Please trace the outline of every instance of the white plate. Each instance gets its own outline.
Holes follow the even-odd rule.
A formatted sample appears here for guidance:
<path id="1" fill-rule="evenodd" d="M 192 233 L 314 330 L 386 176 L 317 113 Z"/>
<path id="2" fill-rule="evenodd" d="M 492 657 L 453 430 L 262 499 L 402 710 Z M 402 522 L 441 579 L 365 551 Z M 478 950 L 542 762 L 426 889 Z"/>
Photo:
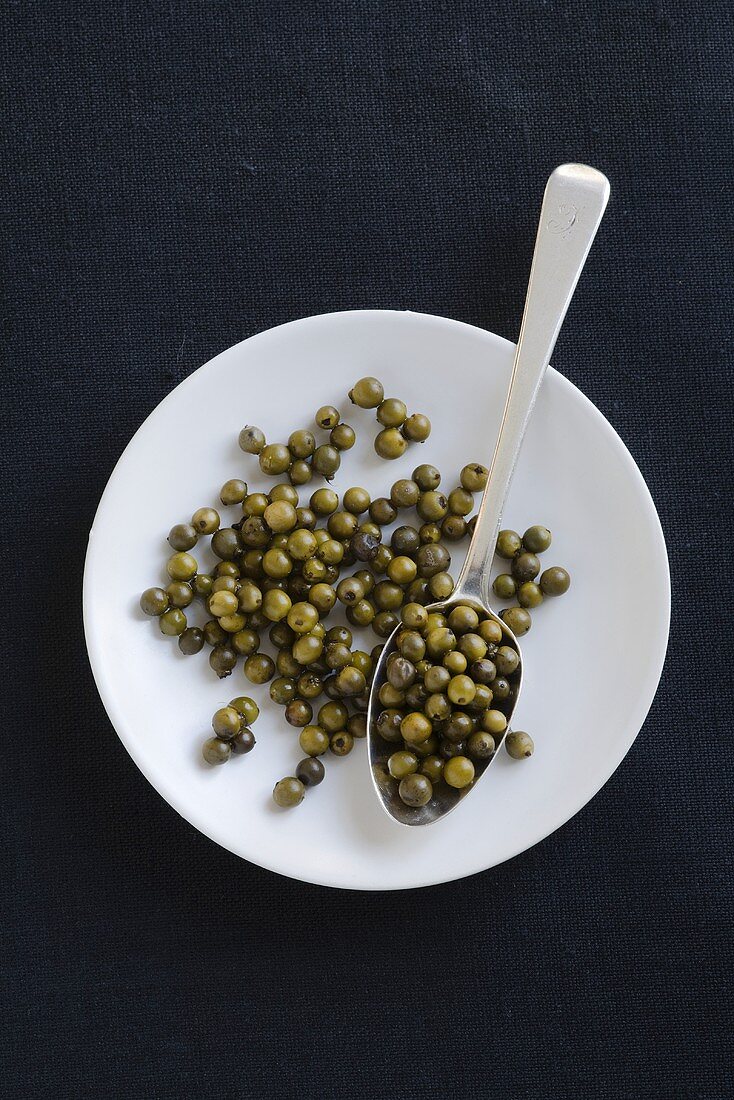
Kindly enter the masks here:
<path id="1" fill-rule="evenodd" d="M 334 488 L 362 484 L 377 496 L 423 461 L 438 465 L 450 490 L 463 463 L 491 458 L 513 355 L 512 343 L 456 321 L 405 312 L 353 311 L 303 319 L 259 334 L 222 353 L 185 380 L 149 416 L 120 458 L 103 495 L 90 536 L 84 583 L 85 629 L 94 676 L 111 721 L 141 771 L 175 809 L 212 840 L 259 865 L 295 878 L 342 888 L 397 889 L 440 883 L 478 872 L 520 853 L 562 825 L 598 791 L 621 762 L 644 722 L 661 674 L 669 630 L 670 590 L 665 543 L 655 508 L 638 468 L 612 427 L 580 391 L 552 369 L 542 385 L 505 512 L 504 525 L 521 530 L 537 521 L 551 527 L 555 542 L 543 561 L 570 568 L 571 592 L 535 611 L 533 630 L 523 641 L 525 684 L 513 725 L 532 732 L 537 750 L 530 760 L 517 762 L 502 753 L 475 793 L 443 822 L 425 829 L 408 830 L 386 818 L 373 793 L 364 741 L 345 759 L 325 758 L 327 778 L 295 811 L 280 812 L 270 800 L 274 781 L 293 771 L 300 756 L 296 735 L 262 689 L 248 685 L 240 665 L 229 679 L 217 681 L 204 654 L 187 658 L 138 611 L 139 592 L 162 579 L 168 529 L 203 504 L 216 504 L 221 483 L 241 475 L 253 489 L 267 486 L 255 459 L 238 451 L 237 432 L 247 422 L 261 425 L 270 440 L 284 440 L 295 427 L 305 427 L 319 405 L 334 402 L 358 431 L 358 445 L 345 456 Z M 374 415 L 352 407 L 344 395 L 354 380 L 374 373 L 413 410 L 427 412 L 435 427 L 430 440 L 389 465 L 373 454 Z M 199 754 L 213 711 L 237 694 L 251 694 L 262 703 L 255 751 L 216 769 L 203 765 Z M 598 373 L 615 369 L 599 354 Z M 454 554 L 454 575 L 464 547 Z"/>

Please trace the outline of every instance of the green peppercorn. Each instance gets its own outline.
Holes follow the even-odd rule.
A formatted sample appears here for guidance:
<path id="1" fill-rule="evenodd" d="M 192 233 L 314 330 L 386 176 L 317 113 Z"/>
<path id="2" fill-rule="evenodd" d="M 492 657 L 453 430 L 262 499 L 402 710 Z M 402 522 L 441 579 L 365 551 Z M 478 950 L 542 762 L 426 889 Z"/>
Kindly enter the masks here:
<path id="1" fill-rule="evenodd" d="M 289 776 L 282 779 L 276 784 L 273 790 L 273 799 L 278 806 L 282 808 L 291 808 L 300 804 L 303 800 L 305 793 L 305 788 L 303 783 L 296 777 Z"/>
<path id="2" fill-rule="evenodd" d="M 224 483 L 220 491 L 220 499 L 223 505 L 230 506 L 242 503 L 247 495 L 248 488 L 246 483 L 239 479 L 230 479 Z"/>
<path id="3" fill-rule="evenodd" d="M 226 706 L 218 709 L 214 714 L 212 720 L 212 727 L 215 734 L 220 738 L 226 740 L 230 740 L 238 733 L 242 726 L 242 717 L 236 709 L 230 706 Z"/>
<path id="4" fill-rule="evenodd" d="M 443 664 L 448 670 L 451 673 L 452 677 L 464 673 L 468 664 L 466 657 L 458 650 L 452 650 L 443 656 Z"/>
<path id="5" fill-rule="evenodd" d="M 289 533 L 296 527 L 297 521 L 296 508 L 286 500 L 276 500 L 267 507 L 262 518 L 273 533 Z"/>
<path id="6" fill-rule="evenodd" d="M 322 693 L 323 687 L 322 677 L 315 672 L 309 671 L 301 674 L 297 682 L 297 692 L 299 696 L 309 700 L 316 698 Z"/>
<path id="7" fill-rule="evenodd" d="M 452 631 L 447 628 L 441 628 L 439 627 L 429 631 L 425 641 L 427 654 L 432 658 L 442 658 L 451 650 L 456 646 L 456 638 Z"/>
<path id="8" fill-rule="evenodd" d="M 470 673 L 475 684 L 486 685 L 493 683 L 497 675 L 497 667 L 493 661 L 485 657 L 477 660 L 472 663 L 470 669 Z"/>
<path id="9" fill-rule="evenodd" d="M 515 759 L 520 759 L 530 757 L 534 750 L 534 743 L 530 735 L 523 731 L 510 731 L 505 738 L 505 747 L 509 755 Z"/>
<path id="10" fill-rule="evenodd" d="M 520 536 L 517 532 L 510 530 L 503 530 L 498 533 L 496 548 L 497 555 L 508 560 L 512 560 L 522 547 L 522 541 Z"/>
<path id="11" fill-rule="evenodd" d="M 211 535 L 219 528 L 220 520 L 219 514 L 212 508 L 208 508 L 204 507 L 197 510 L 192 517 L 191 524 L 200 534 Z"/>
<path id="12" fill-rule="evenodd" d="M 238 696 L 229 701 L 229 706 L 232 707 L 242 715 L 245 724 L 249 726 L 253 724 L 259 716 L 260 711 L 256 702 L 251 698 L 247 696 Z"/>
<path id="13" fill-rule="evenodd" d="M 308 756 L 313 757 L 321 755 L 326 752 L 329 746 L 329 735 L 320 726 L 308 725 L 300 731 L 299 742 L 301 748 Z"/>
<path id="14" fill-rule="evenodd" d="M 279 705 L 286 706 L 296 698 L 297 692 L 296 682 L 293 678 L 285 676 L 280 676 L 272 680 L 269 690 L 270 698 Z"/>
<path id="15" fill-rule="evenodd" d="M 293 656 L 299 664 L 305 667 L 310 665 L 320 657 L 324 648 L 322 638 L 313 633 L 301 636 L 294 644 L 293 649 Z"/>
<path id="16" fill-rule="evenodd" d="M 407 416 L 407 408 L 404 402 L 395 398 L 388 398 L 383 400 L 377 408 L 376 417 L 378 421 L 384 427 L 389 429 L 398 428 L 403 424 Z"/>
<path id="17" fill-rule="evenodd" d="M 415 773 L 418 769 L 418 759 L 413 753 L 403 750 L 399 750 L 390 756 L 387 763 L 388 769 L 392 777 L 399 780 L 410 774 Z"/>
<path id="18" fill-rule="evenodd" d="M 313 710 L 311 704 L 306 700 L 296 698 L 286 705 L 285 712 L 285 716 L 286 720 L 289 724 L 298 728 L 305 727 L 310 723 L 313 716 Z"/>
<path id="19" fill-rule="evenodd" d="M 275 502 L 284 501 L 295 507 L 299 501 L 299 497 L 297 489 L 293 485 L 283 482 L 277 484 L 271 488 L 268 495 L 270 502 Z"/>
<path id="20" fill-rule="evenodd" d="M 505 716 L 501 711 L 494 709 L 488 709 L 481 715 L 481 725 L 483 730 L 496 736 L 503 734 L 507 726 L 507 720 Z"/>
<path id="21" fill-rule="evenodd" d="M 314 532 L 307 529 L 297 529 L 288 536 L 287 547 L 288 553 L 293 560 L 304 562 L 308 561 L 316 551 L 318 545 Z"/>
<path id="22" fill-rule="evenodd" d="M 517 601 L 520 606 L 526 608 L 534 608 L 540 605 L 543 601 L 544 595 L 539 585 L 532 581 L 526 581 L 520 585 L 517 591 Z"/>
<path id="23" fill-rule="evenodd" d="M 482 492 L 486 486 L 488 478 L 488 470 L 485 466 L 475 463 L 464 466 L 460 474 L 460 480 L 462 487 L 472 493 Z"/>
<path id="24" fill-rule="evenodd" d="M 433 754 L 421 760 L 419 772 L 428 777 L 434 785 L 442 779 L 445 761 L 439 755 Z"/>
<path id="25" fill-rule="evenodd" d="M 191 555 L 185 552 L 177 552 L 169 558 L 166 564 L 166 569 L 171 580 L 178 581 L 189 581 L 195 576 L 198 567 L 197 562 Z"/>
<path id="26" fill-rule="evenodd" d="M 493 590 L 496 596 L 502 600 L 507 600 L 515 597 L 517 590 L 517 583 L 514 577 L 510 574 L 504 573 L 497 576 L 493 582 Z"/>
<path id="27" fill-rule="evenodd" d="M 180 636 L 187 629 L 187 620 L 184 611 L 178 608 L 170 608 L 161 614 L 159 618 L 159 626 L 162 634 L 174 637 Z"/>
<path id="28" fill-rule="evenodd" d="M 347 721 L 349 716 L 347 708 L 343 703 L 333 700 L 323 706 L 320 710 L 317 717 L 318 725 L 326 731 L 330 735 L 345 729 Z"/>
<path id="29" fill-rule="evenodd" d="M 426 672 L 424 676 L 424 684 L 427 690 L 432 693 L 444 693 L 451 679 L 451 673 L 441 665 L 432 665 Z"/>
<path id="30" fill-rule="evenodd" d="M 394 555 L 389 547 L 383 544 L 379 546 L 375 554 L 370 563 L 372 572 L 376 574 L 384 574 L 388 566 Z"/>
<path id="31" fill-rule="evenodd" d="M 403 606 L 401 610 L 401 618 L 406 627 L 411 630 L 422 630 L 426 626 L 428 619 L 428 613 L 423 605 L 416 603 L 408 603 Z"/>
<path id="32" fill-rule="evenodd" d="M 333 406 L 326 405 L 319 408 L 315 415 L 316 424 L 323 429 L 330 430 L 336 427 L 340 421 L 340 412 Z"/>
<path id="33" fill-rule="evenodd" d="M 544 570 L 540 577 L 540 587 L 544 595 L 551 597 L 562 595 L 570 588 L 570 577 L 567 571 L 561 567 L 556 566 Z"/>
<path id="34" fill-rule="evenodd" d="M 296 769 L 296 778 L 307 788 L 315 786 L 321 783 L 325 775 L 325 769 L 323 763 L 317 759 L 312 757 L 308 757 L 300 761 Z"/>
<path id="35" fill-rule="evenodd" d="M 179 551 L 187 551 L 193 548 L 196 544 L 198 540 L 198 533 L 195 527 L 191 524 L 178 524 L 171 528 L 168 537 L 168 541 L 174 550 Z"/>
<path id="36" fill-rule="evenodd" d="M 335 755 L 340 756 L 347 756 L 352 750 L 354 744 L 352 735 L 345 730 L 333 733 L 330 739 L 330 751 Z"/>
<path id="37" fill-rule="evenodd" d="M 201 651 L 204 645 L 204 635 L 201 629 L 194 627 L 188 627 L 179 635 L 178 642 L 180 651 L 185 655 L 193 655 Z"/>
<path id="38" fill-rule="evenodd" d="M 359 626 L 367 626 L 375 619 L 376 611 L 374 604 L 369 600 L 363 598 L 358 601 L 347 608 L 347 619 L 353 624 Z"/>
<path id="39" fill-rule="evenodd" d="M 215 555 L 224 561 L 234 561 L 243 550 L 243 541 L 239 531 L 233 528 L 228 528 L 220 528 L 213 536 L 211 542 L 211 548 Z M 248 519 L 248 523 L 252 529 L 262 521 L 255 519 Z"/>
<path id="40" fill-rule="evenodd" d="M 508 680 L 503 676 L 497 676 L 495 680 L 492 683 L 492 687 L 493 695 L 496 700 L 501 702 L 510 697 L 511 687 Z"/>
<path id="41" fill-rule="evenodd" d="M 422 492 L 433 491 L 437 489 L 441 481 L 441 475 L 439 471 L 436 467 L 429 464 L 422 464 L 415 468 L 412 474 L 412 478 L 418 485 Z"/>
<path id="42" fill-rule="evenodd" d="M 268 495 L 261 493 L 252 493 L 247 496 L 243 502 L 242 507 L 243 515 L 247 517 L 254 516 L 262 516 L 270 501 Z"/>
<path id="43" fill-rule="evenodd" d="M 208 596 L 212 590 L 213 580 L 212 575 L 199 573 L 192 581 L 193 589 L 196 595 L 203 597 Z"/>
<path id="44" fill-rule="evenodd" d="M 220 679 L 225 678 L 230 675 L 237 662 L 237 654 L 233 647 L 225 642 L 214 647 L 209 657 L 209 662 L 210 666 Z"/>
<path id="45" fill-rule="evenodd" d="M 409 525 L 401 525 L 392 533 L 390 545 L 395 554 L 404 554 L 411 555 L 416 554 L 421 545 L 419 533 L 415 528 Z"/>
<path id="46" fill-rule="evenodd" d="M 386 526 L 393 522 L 397 516 L 397 510 L 390 500 L 384 497 L 373 500 L 369 507 L 369 514 L 372 521 L 381 526 Z"/>
<path id="47" fill-rule="evenodd" d="M 313 493 L 310 499 L 310 507 L 316 515 L 329 515 L 337 509 L 339 505 L 339 497 L 333 490 L 326 488 L 320 488 Z"/>
<path id="48" fill-rule="evenodd" d="M 292 460 L 292 456 L 287 446 L 283 444 L 268 444 L 262 450 L 259 455 L 259 463 L 261 471 L 268 476 L 278 476 L 286 472 L 290 467 Z"/>
<path id="49" fill-rule="evenodd" d="M 224 763 L 230 759 L 231 753 L 231 746 L 225 741 L 217 737 L 211 737 L 205 741 L 202 747 L 202 755 L 207 764 L 216 765 Z"/>
<path id="50" fill-rule="evenodd" d="M 337 511 L 330 516 L 327 522 L 327 528 L 329 533 L 334 539 L 347 540 L 356 532 L 359 526 L 359 522 L 356 516 L 346 511 Z"/>
<path id="51" fill-rule="evenodd" d="M 448 507 L 450 512 L 455 515 L 463 517 L 469 514 L 473 507 L 473 498 L 471 493 L 467 490 L 463 488 L 456 488 L 448 495 Z"/>
<path id="52" fill-rule="evenodd" d="M 503 633 L 502 628 L 498 622 L 493 618 L 488 618 L 480 623 L 478 627 L 478 632 L 487 644 L 499 644 L 503 639 Z"/>
<path id="53" fill-rule="evenodd" d="M 233 561 L 220 561 L 214 570 L 215 576 L 211 589 L 211 594 L 221 591 L 226 591 L 232 593 L 236 593 L 239 585 L 240 571 L 238 565 Z"/>
<path id="54" fill-rule="evenodd" d="M 515 672 L 519 664 L 519 655 L 515 649 L 506 645 L 502 645 L 497 651 L 494 658 L 494 662 L 499 673 L 503 676 L 508 676 Z"/>
<path id="55" fill-rule="evenodd" d="M 401 721 L 400 728 L 402 736 L 404 740 L 419 743 L 426 740 L 431 734 L 433 729 L 431 721 L 423 714 L 416 711 L 407 714 Z"/>
<path id="56" fill-rule="evenodd" d="M 460 707 L 465 707 L 471 704 L 474 698 L 476 691 L 474 683 L 470 676 L 463 674 L 454 675 L 448 685 L 447 692 L 448 697 L 453 704 Z"/>
<path id="57" fill-rule="evenodd" d="M 455 756 L 445 762 L 443 774 L 444 781 L 450 786 L 456 789 L 462 789 L 468 786 L 473 781 L 475 773 L 474 765 L 467 757 L 461 756 Z"/>
<path id="58" fill-rule="evenodd" d="M 411 558 L 402 555 L 393 558 L 389 564 L 387 570 L 387 575 L 390 581 L 402 586 L 407 585 L 416 578 L 417 572 L 417 565 Z"/>
<path id="59" fill-rule="evenodd" d="M 238 609 L 238 597 L 232 592 L 225 590 L 221 591 L 217 590 L 209 597 L 208 604 L 208 609 L 211 615 L 218 618 L 236 613 Z"/>
<path id="60" fill-rule="evenodd" d="M 370 375 L 359 380 L 348 393 L 350 401 L 359 407 L 365 409 L 377 408 L 384 399 L 384 390 L 381 382 Z"/>
<path id="61" fill-rule="evenodd" d="M 308 458 L 313 455 L 316 445 L 315 437 L 311 431 L 302 428 L 291 433 L 288 440 L 288 448 L 293 458 L 303 460 Z"/>
<path id="62" fill-rule="evenodd" d="M 256 653 L 247 658 L 244 665 L 245 676 L 254 684 L 263 684 L 269 681 L 273 677 L 275 670 L 275 665 L 273 661 L 267 654 L 261 653 Z"/>
<path id="63" fill-rule="evenodd" d="M 402 605 L 404 601 L 404 596 L 401 585 L 390 580 L 381 580 L 375 586 L 372 593 L 372 599 L 378 609 L 383 610 L 397 611 Z M 388 568 L 392 567 L 393 561 Z"/>
<path id="64" fill-rule="evenodd" d="M 467 524 L 463 517 L 458 515 L 450 514 L 441 521 L 441 536 L 449 541 L 458 542 L 466 535 L 467 529 Z"/>
<path id="65" fill-rule="evenodd" d="M 431 595 L 435 600 L 446 600 L 453 592 L 455 587 L 453 579 L 448 572 L 441 572 L 433 575 L 428 582 L 428 588 Z"/>
<path id="66" fill-rule="evenodd" d="M 403 741 L 401 730 L 402 714 L 397 708 L 386 708 L 379 713 L 376 722 L 376 727 L 377 731 L 384 740 L 390 743 L 397 743 Z"/>
<path id="67" fill-rule="evenodd" d="M 160 616 L 169 608 L 169 598 L 166 591 L 158 587 L 152 587 L 144 591 L 140 598 L 140 607 L 145 614 L 151 616 Z"/>
<path id="68" fill-rule="evenodd" d="M 420 773 L 413 773 L 402 779 L 399 784 L 398 791 L 401 801 L 408 806 L 417 808 L 427 804 L 431 799 L 433 792 L 433 787 L 431 781 L 427 775 Z"/>
<path id="69" fill-rule="evenodd" d="M 384 639 L 388 638 L 399 624 L 399 620 L 396 614 L 392 611 L 382 610 L 377 613 L 372 621 L 371 625 L 372 629 L 377 636 Z"/>
<path id="70" fill-rule="evenodd" d="M 302 507 L 298 507 L 296 511 L 298 527 L 313 532 L 316 526 L 317 518 L 315 514 L 310 508 Z"/>
<path id="71" fill-rule="evenodd" d="M 421 545 L 434 545 L 440 542 L 442 535 L 442 529 L 437 523 L 424 523 L 419 530 L 419 537 Z"/>
<path id="72" fill-rule="evenodd" d="M 349 487 L 343 495 L 343 505 L 345 510 L 355 515 L 360 515 L 368 510 L 371 502 L 371 497 L 368 491 L 361 487 Z"/>
<path id="73" fill-rule="evenodd" d="M 350 449 L 354 446 L 356 439 L 356 433 L 352 427 L 344 423 L 340 423 L 331 430 L 329 438 L 331 444 L 339 451 L 345 451 Z"/>
<path id="74" fill-rule="evenodd" d="M 231 750 L 234 755 L 243 755 L 249 752 L 254 748 L 256 741 L 254 734 L 248 727 L 243 727 L 230 742 Z"/>
<path id="75" fill-rule="evenodd" d="M 451 702 L 446 694 L 434 693 L 429 696 L 424 705 L 424 712 L 429 719 L 433 722 L 441 722 L 446 720 L 450 717 L 452 709 Z"/>
<path id="76" fill-rule="evenodd" d="M 294 486 L 304 485 L 311 481 L 313 477 L 313 470 L 311 465 L 308 461 L 301 459 L 295 459 L 288 472 L 289 479 Z M 299 516 L 299 523 L 304 522 Z"/>
<path id="77" fill-rule="evenodd" d="M 239 433 L 239 447 L 246 453 L 255 455 L 259 455 L 265 446 L 266 441 L 264 433 L 258 428 L 247 424 Z"/>
<path id="78" fill-rule="evenodd" d="M 308 598 L 309 602 L 312 603 L 320 615 L 326 616 L 333 608 L 337 601 L 336 592 L 332 586 L 323 582 L 320 582 L 312 585 L 309 591 Z"/>
<path id="79" fill-rule="evenodd" d="M 401 457 L 404 453 L 408 445 L 407 441 L 401 433 L 398 428 L 392 427 L 383 429 L 375 438 L 374 444 L 374 448 L 379 457 L 388 460 L 393 460 Z"/>
<path id="80" fill-rule="evenodd" d="M 527 551 L 537 554 L 544 552 L 550 547 L 552 540 L 551 532 L 545 527 L 538 524 L 527 529 L 522 537 L 523 546 Z"/>
<path id="81" fill-rule="evenodd" d="M 467 742 L 467 750 L 470 757 L 475 760 L 484 760 L 489 759 L 493 756 L 496 749 L 495 739 L 491 733 L 481 730 L 471 735 Z"/>
<path id="82" fill-rule="evenodd" d="M 415 413 L 406 418 L 402 428 L 404 436 L 411 442 L 423 443 L 428 438 L 431 432 L 431 423 L 428 417 L 420 413 Z"/>
<path id="83" fill-rule="evenodd" d="M 416 562 L 419 574 L 423 578 L 428 579 L 440 572 L 445 572 L 449 569 L 451 562 L 451 556 L 447 549 L 440 544 L 423 544 L 416 555 Z"/>
<path id="84" fill-rule="evenodd" d="M 323 444 L 317 448 L 314 453 L 312 462 L 313 470 L 322 476 L 327 480 L 332 480 L 341 465 L 340 453 L 337 448 L 330 444 Z"/>
<path id="85" fill-rule="evenodd" d="M 416 482 L 410 479 L 400 479 L 393 484 L 390 493 L 390 501 L 397 508 L 408 508 L 415 507 L 420 497 L 420 490 Z"/>
<path id="86" fill-rule="evenodd" d="M 416 506 L 416 510 L 418 514 L 424 521 L 431 522 L 442 519 L 446 516 L 449 507 L 447 497 L 438 491 L 434 490 L 430 490 L 426 492 L 422 492 L 420 497 Z"/>
<path id="87" fill-rule="evenodd" d="M 540 571 L 540 562 L 537 556 L 531 552 L 524 551 L 517 555 L 513 560 L 511 566 L 511 572 L 516 581 L 520 583 L 534 580 Z"/>
<path id="88" fill-rule="evenodd" d="M 414 664 L 423 659 L 426 652 L 426 643 L 420 633 L 416 631 L 405 630 L 400 632 L 396 639 L 396 645 L 401 655 Z"/>
<path id="89" fill-rule="evenodd" d="M 349 718 L 347 725 L 347 731 L 354 739 L 362 739 L 366 737 L 367 733 L 367 718 L 365 714 L 355 714 Z"/>
<path id="90" fill-rule="evenodd" d="M 524 608 L 518 606 L 514 606 L 500 611 L 500 616 L 507 626 L 516 637 L 521 637 L 530 630 L 532 623 L 531 617 L 528 611 Z"/>

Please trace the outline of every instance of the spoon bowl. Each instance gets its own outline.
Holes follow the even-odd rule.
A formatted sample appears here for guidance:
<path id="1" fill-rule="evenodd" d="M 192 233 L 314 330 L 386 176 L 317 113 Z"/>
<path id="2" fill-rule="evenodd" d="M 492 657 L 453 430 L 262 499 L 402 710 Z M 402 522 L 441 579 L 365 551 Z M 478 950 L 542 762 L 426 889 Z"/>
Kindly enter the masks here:
<path id="1" fill-rule="evenodd" d="M 520 673 L 510 705 L 502 707 L 508 722 L 504 737 L 517 704 L 522 677 L 522 653 L 514 635 L 489 606 L 489 575 L 504 506 L 529 418 L 564 318 L 609 198 L 609 183 L 603 174 L 585 165 L 569 164 L 558 167 L 550 176 L 544 194 L 524 311 L 502 421 L 469 549 L 451 598 L 430 605 L 428 611 L 448 610 L 460 604 L 469 604 L 484 617 L 494 619 L 520 658 Z M 485 761 L 474 761 L 474 779 L 465 788 L 455 789 L 442 782 L 434 785 L 431 799 L 423 807 L 410 807 L 401 801 L 396 784 L 385 764 L 397 746 L 381 737 L 377 722 L 382 707 L 378 694 L 386 678 L 388 661 L 395 650 L 399 625 L 386 641 L 375 672 L 369 700 L 367 724 L 368 752 L 373 785 L 384 810 L 394 821 L 407 826 L 428 825 L 442 818 L 473 790 L 497 754 Z"/>
<path id="2" fill-rule="evenodd" d="M 387 771 L 387 761 L 398 746 L 386 742 L 376 731 L 375 723 L 382 708 L 378 696 L 380 688 L 386 681 L 387 664 L 390 654 L 396 651 L 396 638 L 402 628 L 399 624 L 387 639 L 374 673 L 367 718 L 369 734 L 368 741 L 368 755 L 373 785 L 384 808 L 395 821 L 408 826 L 426 825 L 447 814 L 466 797 L 496 758 L 497 752 L 490 759 L 473 761 L 475 772 L 473 781 L 464 788 L 456 789 L 443 782 L 435 787 L 431 801 L 422 807 L 408 807 L 399 797 L 396 784 Z M 499 616 L 476 600 L 455 595 L 448 599 L 427 606 L 426 611 L 447 614 L 457 605 L 470 605 L 485 619 L 489 618 L 499 625 L 503 633 L 503 644 L 509 644 L 517 651 L 520 658 L 511 693 L 503 707 L 508 724 L 504 733 L 494 739 L 498 750 L 510 726 L 510 722 L 518 701 L 522 684 L 523 662 L 520 647 L 515 636 Z"/>

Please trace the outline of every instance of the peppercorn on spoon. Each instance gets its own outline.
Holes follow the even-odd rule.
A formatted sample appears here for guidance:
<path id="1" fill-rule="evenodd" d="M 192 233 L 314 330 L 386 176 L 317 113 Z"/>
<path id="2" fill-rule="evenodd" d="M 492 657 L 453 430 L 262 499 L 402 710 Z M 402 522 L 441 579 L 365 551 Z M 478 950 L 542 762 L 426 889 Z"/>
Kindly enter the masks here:
<path id="1" fill-rule="evenodd" d="M 499 625 L 505 643 L 517 650 L 520 660 L 511 696 L 504 703 L 508 728 L 519 697 L 523 674 L 522 654 L 516 637 L 490 607 L 490 571 L 503 510 L 527 424 L 561 326 L 608 201 L 610 185 L 604 174 L 580 163 L 559 166 L 549 177 L 544 193 L 523 316 L 504 411 L 486 485 L 468 552 L 451 598 L 429 605 L 428 612 L 447 612 L 459 604 L 467 604 Z M 377 695 L 385 682 L 389 657 L 395 650 L 399 625 L 387 640 L 375 671 L 368 707 L 368 755 L 374 789 L 387 815 L 405 826 L 430 825 L 446 815 L 473 790 L 494 759 L 474 762 L 474 779 L 459 790 L 442 781 L 434 785 L 432 797 L 423 807 L 405 805 L 398 794 L 398 784 L 387 772 L 387 759 L 399 746 L 385 741 L 377 730 L 377 718 L 383 708 Z"/>

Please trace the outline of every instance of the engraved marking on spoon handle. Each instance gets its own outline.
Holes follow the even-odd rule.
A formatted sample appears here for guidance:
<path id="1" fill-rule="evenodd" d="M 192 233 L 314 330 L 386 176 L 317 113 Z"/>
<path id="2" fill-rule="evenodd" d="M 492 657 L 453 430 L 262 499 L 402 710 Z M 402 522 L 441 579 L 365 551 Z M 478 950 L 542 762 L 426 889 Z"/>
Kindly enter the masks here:
<path id="1" fill-rule="evenodd" d="M 609 182 L 603 174 L 585 165 L 568 164 L 558 167 L 549 177 L 544 194 L 523 316 L 505 407 L 487 484 L 479 509 L 476 527 L 455 591 L 486 606 L 489 602 L 489 575 L 504 505 L 530 414 L 559 332 L 609 197 Z"/>

